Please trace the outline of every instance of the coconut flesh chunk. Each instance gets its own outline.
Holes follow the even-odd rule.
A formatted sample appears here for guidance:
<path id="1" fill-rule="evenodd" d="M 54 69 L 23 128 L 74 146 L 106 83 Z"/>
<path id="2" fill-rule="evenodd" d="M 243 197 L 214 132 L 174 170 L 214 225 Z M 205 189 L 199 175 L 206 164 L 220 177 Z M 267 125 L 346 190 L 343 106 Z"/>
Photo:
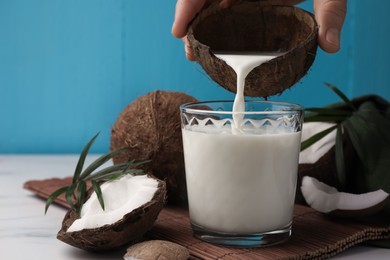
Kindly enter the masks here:
<path id="1" fill-rule="evenodd" d="M 325 184 L 312 177 L 305 176 L 302 181 L 301 191 L 307 203 L 314 209 L 323 213 L 330 213 L 337 210 L 342 211 L 360 211 L 372 208 L 384 202 L 388 198 L 389 194 L 379 188 L 379 190 L 362 194 L 355 194 L 340 192 L 336 189 Z M 377 210 L 381 210 L 379 206 Z"/>
<path id="2" fill-rule="evenodd" d="M 336 129 L 331 132 L 310 146 L 304 150 L 300 152 L 299 160 L 299 164 L 311 164 L 315 163 L 331 149 L 335 145 L 336 133 Z M 307 123 L 303 123 L 302 134 L 301 140 L 304 141 L 314 135 L 335 125 L 334 123 L 312 122 Z"/>
<path id="3" fill-rule="evenodd" d="M 67 232 L 71 232 L 101 227 L 107 224 L 112 224 L 122 219 L 124 215 L 129 213 L 135 209 L 151 201 L 158 188 L 158 181 L 145 175 L 134 176 L 130 175 L 126 175 L 116 180 L 107 182 L 101 185 L 102 194 L 105 206 L 105 210 L 102 209 L 99 203 L 96 193 L 93 193 L 83 206 L 81 211 L 80 218 L 74 221 L 72 225 L 68 228 Z"/>

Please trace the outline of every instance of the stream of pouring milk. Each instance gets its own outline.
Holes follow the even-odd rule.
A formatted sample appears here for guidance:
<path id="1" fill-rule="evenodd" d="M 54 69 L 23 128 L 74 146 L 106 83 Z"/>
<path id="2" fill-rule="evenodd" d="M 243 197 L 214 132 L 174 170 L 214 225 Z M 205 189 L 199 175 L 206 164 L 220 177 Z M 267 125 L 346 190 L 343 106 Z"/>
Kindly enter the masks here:
<path id="1" fill-rule="evenodd" d="M 274 132 L 258 129 L 251 133 L 245 132 L 246 128 L 245 124 L 241 124 L 244 119 L 243 114 L 239 114 L 234 117 L 231 125 L 225 125 L 223 120 L 211 118 L 198 119 L 199 124 L 190 125 L 182 129 L 189 205 L 191 222 L 195 225 L 218 232 L 245 234 L 272 231 L 285 228 L 291 224 L 295 193 L 301 133 L 279 128 Z M 234 103 L 233 112 L 245 112 L 244 90 L 245 78 L 253 68 L 281 54 L 249 55 L 216 54 L 237 72 L 237 93 Z M 208 120 L 212 120 L 214 124 L 207 124 Z"/>
<path id="2" fill-rule="evenodd" d="M 224 61 L 236 72 L 237 78 L 237 88 L 233 106 L 233 113 L 241 112 L 245 112 L 245 99 L 244 94 L 245 80 L 248 74 L 256 67 L 272 59 L 282 55 L 284 53 L 278 52 L 266 52 L 268 53 L 248 54 L 225 54 L 215 53 L 215 56 Z M 243 116 L 242 114 L 233 114 L 234 127 L 232 129 L 233 133 L 236 134 L 240 133 L 240 126 L 242 122 Z"/>

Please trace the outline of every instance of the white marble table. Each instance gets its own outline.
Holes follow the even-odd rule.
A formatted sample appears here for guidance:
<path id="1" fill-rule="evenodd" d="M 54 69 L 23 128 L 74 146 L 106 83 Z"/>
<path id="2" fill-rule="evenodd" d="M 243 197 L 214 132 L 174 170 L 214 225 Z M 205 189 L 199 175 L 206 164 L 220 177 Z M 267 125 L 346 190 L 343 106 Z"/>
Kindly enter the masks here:
<path id="1" fill-rule="evenodd" d="M 35 179 L 42 179 L 54 177 L 63 177 L 72 175 L 79 156 L 71 155 L 0 155 L 0 259 L 11 260 L 27 259 L 32 260 L 54 259 L 58 260 L 79 259 L 121 259 L 125 251 L 121 250 L 104 254 L 95 254 L 83 251 L 72 247 L 56 239 L 56 233 L 60 228 L 62 220 L 66 211 L 62 208 L 55 205 L 51 207 L 46 215 L 44 215 L 44 201 L 36 197 L 30 192 L 23 189 L 23 183 L 28 180 Z M 356 260 L 370 259 L 375 260 L 386 259 L 390 259 L 390 249 L 385 249 L 361 246 L 356 246 L 332 259 L 352 259 Z M 87 157 L 87 164 L 96 158 L 96 156 Z"/>

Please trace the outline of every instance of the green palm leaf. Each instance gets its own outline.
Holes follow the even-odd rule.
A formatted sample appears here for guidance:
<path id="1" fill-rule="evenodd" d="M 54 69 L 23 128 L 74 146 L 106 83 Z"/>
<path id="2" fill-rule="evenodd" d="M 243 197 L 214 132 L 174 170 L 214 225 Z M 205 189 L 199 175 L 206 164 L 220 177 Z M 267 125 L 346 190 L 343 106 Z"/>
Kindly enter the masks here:
<path id="1" fill-rule="evenodd" d="M 350 99 L 347 98 L 345 94 L 338 89 L 338 88 L 333 85 L 329 83 L 325 83 L 325 85 L 326 85 L 338 95 L 352 110 L 357 110 L 357 109 Z"/>
<path id="2" fill-rule="evenodd" d="M 342 126 L 339 124 L 337 127 L 336 137 L 335 152 L 336 167 L 338 179 L 341 185 L 344 186 L 346 183 L 346 171 L 344 155 L 343 138 L 342 130 Z"/>
<path id="3" fill-rule="evenodd" d="M 99 202 L 103 210 L 105 210 L 104 200 L 103 197 L 101 189 L 98 183 L 94 180 L 91 181 L 93 189 L 95 192 L 97 196 Z"/>
<path id="4" fill-rule="evenodd" d="M 45 214 L 46 214 L 49 207 L 53 202 L 56 198 L 67 191 L 68 187 L 66 186 L 67 187 L 63 187 L 58 189 L 51 194 L 48 198 L 46 202 L 45 209 Z"/>
<path id="5" fill-rule="evenodd" d="M 309 147 L 316 142 L 321 139 L 325 136 L 331 132 L 338 127 L 337 126 L 337 125 L 330 127 L 312 136 L 306 140 L 301 143 L 301 151 L 302 151 Z"/>
<path id="6" fill-rule="evenodd" d="M 86 182 L 82 180 L 82 181 L 79 182 L 77 190 L 77 200 L 78 212 L 80 215 L 82 207 L 85 201 L 87 193 L 86 190 Z"/>
<path id="7" fill-rule="evenodd" d="M 73 178 L 72 182 L 74 183 L 78 180 L 80 175 L 83 168 L 84 163 L 87 155 L 91 146 L 97 137 L 98 137 L 99 133 L 97 133 L 87 144 L 83 149 L 78 161 Z"/>
<path id="8" fill-rule="evenodd" d="M 110 152 L 107 154 L 103 155 L 97 159 L 86 168 L 81 175 L 80 178 L 83 179 L 85 178 L 98 168 L 108 161 L 116 155 L 122 152 L 131 149 L 128 147 L 124 147 Z"/>

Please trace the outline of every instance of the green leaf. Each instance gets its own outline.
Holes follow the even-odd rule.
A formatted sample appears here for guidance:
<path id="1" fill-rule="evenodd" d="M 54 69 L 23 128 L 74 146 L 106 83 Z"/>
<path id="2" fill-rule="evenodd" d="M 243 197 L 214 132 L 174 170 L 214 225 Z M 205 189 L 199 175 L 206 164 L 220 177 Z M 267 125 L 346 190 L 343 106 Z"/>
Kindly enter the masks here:
<path id="1" fill-rule="evenodd" d="M 67 187 L 63 187 L 58 189 L 51 194 L 48 198 L 46 202 L 45 210 L 45 214 L 46 214 L 49 207 L 53 202 L 56 198 L 67 191 L 68 187 L 66 186 Z"/>
<path id="2" fill-rule="evenodd" d="M 104 176 L 99 177 L 97 180 L 100 181 L 113 181 L 120 178 L 121 177 L 125 175 L 123 172 L 124 171 L 117 171 L 119 172 L 114 172 L 110 174 L 108 174 Z"/>
<path id="3" fill-rule="evenodd" d="M 351 101 L 351 100 L 347 98 L 345 94 L 336 87 L 333 85 L 329 83 L 325 83 L 328 87 L 334 91 L 352 110 L 357 110 L 355 106 Z"/>
<path id="4" fill-rule="evenodd" d="M 100 204 L 103 210 L 105 210 L 105 208 L 102 192 L 100 187 L 98 183 L 94 180 L 91 181 L 92 185 L 92 186 L 96 194 Z"/>
<path id="5" fill-rule="evenodd" d="M 331 132 L 338 127 L 337 126 L 337 125 L 330 127 L 312 136 L 306 140 L 301 143 L 301 151 L 302 151 L 309 147 L 316 142 L 321 139 L 325 136 Z"/>
<path id="6" fill-rule="evenodd" d="M 390 175 L 386 174 L 390 168 L 390 120 L 382 113 L 376 109 L 374 105 L 367 102 L 360 106 L 358 111 L 353 114 L 344 124 L 354 148 L 359 157 L 362 166 L 357 168 L 356 181 L 356 185 L 359 192 L 364 192 L 373 190 L 382 189 L 389 193 L 390 191 Z"/>
<path id="7" fill-rule="evenodd" d="M 335 153 L 335 157 L 336 165 L 338 180 L 342 187 L 345 187 L 346 183 L 346 171 L 344 155 L 343 141 L 342 126 L 338 124 L 337 129 L 336 136 Z"/>
<path id="8" fill-rule="evenodd" d="M 129 162 L 129 164 L 130 162 L 129 167 L 133 167 L 137 166 L 151 162 L 151 160 L 132 160 Z"/>
<path id="9" fill-rule="evenodd" d="M 136 175 L 144 174 L 144 171 L 141 169 L 129 169 L 125 171 L 119 171 L 108 173 L 104 175 L 101 175 L 95 178 L 94 179 L 94 180 L 99 181 L 111 181 L 120 178 L 120 177 L 125 175 L 130 174 L 135 176 Z"/>
<path id="10" fill-rule="evenodd" d="M 110 166 L 106 168 L 100 170 L 89 175 L 84 179 L 86 180 L 90 180 L 94 179 L 95 180 L 104 175 L 119 171 L 121 172 L 125 170 L 129 167 L 129 163 L 127 162 L 128 163 L 123 163 Z"/>
<path id="11" fill-rule="evenodd" d="M 77 211 L 77 210 L 72 200 L 72 197 L 77 186 L 77 183 L 72 183 L 72 185 L 68 187 L 65 195 L 67 203 L 69 204 L 67 205 L 70 205 L 73 210 Z"/>
<path id="12" fill-rule="evenodd" d="M 85 201 L 87 193 L 86 190 L 86 182 L 82 180 L 81 180 L 78 185 L 77 190 L 77 200 L 78 212 L 80 215 L 82 208 L 82 207 Z"/>
<path id="13" fill-rule="evenodd" d="M 97 159 L 86 168 L 80 176 L 80 179 L 84 179 L 85 178 L 98 168 L 108 161 L 113 157 L 118 154 L 126 150 L 132 149 L 128 147 L 124 147 L 110 152 L 107 154 L 103 155 Z"/>
<path id="14" fill-rule="evenodd" d="M 98 136 L 100 132 L 99 132 L 91 139 L 83 149 L 78 161 L 73 178 L 72 182 L 75 183 L 76 183 L 79 178 L 80 175 L 83 168 L 84 163 L 87 155 L 91 146 L 95 140 Z"/>

